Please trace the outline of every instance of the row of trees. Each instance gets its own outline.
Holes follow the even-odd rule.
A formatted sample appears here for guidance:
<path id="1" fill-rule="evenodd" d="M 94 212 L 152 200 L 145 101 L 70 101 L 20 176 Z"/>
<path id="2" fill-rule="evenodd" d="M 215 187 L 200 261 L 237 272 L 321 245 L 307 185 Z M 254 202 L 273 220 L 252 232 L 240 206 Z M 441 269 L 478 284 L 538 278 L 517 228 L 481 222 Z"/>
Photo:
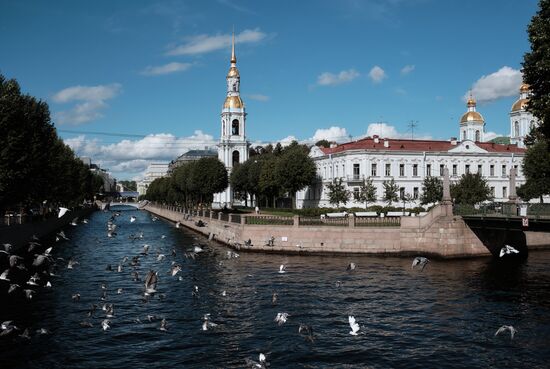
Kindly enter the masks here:
<path id="1" fill-rule="evenodd" d="M 8 80 L 0 74 L 0 190 L 0 211 L 17 210 L 22 207 L 34 208 L 43 204 L 72 206 L 80 203 L 85 199 L 91 199 L 104 183 L 100 176 L 95 175 L 77 158 L 72 150 L 59 138 L 50 118 L 49 108 L 46 103 L 26 94 L 22 94 L 18 83 L 15 79 Z"/>
<path id="2" fill-rule="evenodd" d="M 226 189 L 228 185 L 228 176 L 225 166 L 216 158 L 209 157 L 185 163 L 175 169 L 170 177 L 156 178 L 149 186 L 145 196 L 148 200 L 166 203 L 185 205 L 187 207 L 194 207 L 203 204 L 211 204 L 213 200 L 213 195 Z"/>
<path id="3" fill-rule="evenodd" d="M 456 204 L 474 204 L 492 199 L 492 193 L 486 181 L 478 174 L 464 174 L 458 182 L 451 185 L 451 196 Z M 359 191 L 354 192 L 348 191 L 341 178 L 335 178 L 333 182 L 327 185 L 329 202 L 337 207 L 341 204 L 346 204 L 352 197 L 356 201 L 364 204 L 367 208 L 369 203 L 377 202 L 377 190 L 370 178 L 364 180 L 362 184 L 358 187 Z M 443 185 L 441 180 L 437 177 L 426 177 L 423 182 L 420 198 L 421 205 L 439 202 L 443 196 Z M 385 202 L 390 206 L 395 202 L 402 202 L 409 203 L 415 200 L 411 194 L 405 192 L 401 197 L 399 187 L 393 179 L 383 181 L 383 192 L 381 200 Z"/>
<path id="4" fill-rule="evenodd" d="M 294 141 L 283 149 L 280 145 L 273 147 L 269 145 L 259 150 L 245 162 L 236 166 L 231 173 L 230 182 L 238 198 L 245 200 L 250 196 L 266 206 L 275 207 L 275 198 L 287 194 L 291 197 L 292 208 L 295 204 L 295 193 L 314 182 L 316 178 L 316 167 L 313 161 L 309 156 L 309 148 L 305 145 L 301 145 Z"/>

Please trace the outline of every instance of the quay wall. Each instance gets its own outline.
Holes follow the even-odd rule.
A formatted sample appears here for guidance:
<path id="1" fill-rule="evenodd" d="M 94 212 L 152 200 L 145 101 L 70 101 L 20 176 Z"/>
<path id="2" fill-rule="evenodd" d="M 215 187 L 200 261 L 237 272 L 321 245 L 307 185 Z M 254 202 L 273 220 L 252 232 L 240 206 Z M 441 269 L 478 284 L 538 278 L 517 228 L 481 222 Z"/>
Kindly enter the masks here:
<path id="1" fill-rule="evenodd" d="M 423 217 L 402 217 L 400 226 L 385 227 L 371 226 L 365 227 L 349 226 L 304 226 L 299 224 L 295 215 L 293 225 L 259 225 L 245 224 L 244 215 L 240 215 L 240 222 L 224 221 L 210 217 L 193 216 L 187 219 L 187 215 L 171 207 L 163 207 L 149 204 L 143 209 L 174 222 L 179 222 L 184 226 L 206 235 L 213 233 L 216 240 L 232 247 L 242 250 L 280 253 L 323 254 L 368 254 L 391 255 L 413 255 L 420 254 L 445 258 L 489 256 L 490 252 L 459 217 L 453 217 L 451 207 L 444 205 L 437 206 Z M 274 246 L 268 246 L 267 241 L 272 235 L 275 239 Z M 200 219 L 205 223 L 205 227 L 199 227 L 194 224 Z M 250 239 L 252 246 L 244 246 L 245 241 Z"/>

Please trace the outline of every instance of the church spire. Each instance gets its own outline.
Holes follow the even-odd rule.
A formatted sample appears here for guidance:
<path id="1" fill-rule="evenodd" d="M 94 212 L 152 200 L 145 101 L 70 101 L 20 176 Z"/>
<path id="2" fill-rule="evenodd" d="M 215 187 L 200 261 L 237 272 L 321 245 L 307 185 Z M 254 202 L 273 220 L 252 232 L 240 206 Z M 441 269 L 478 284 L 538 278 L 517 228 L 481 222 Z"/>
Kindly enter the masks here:
<path id="1" fill-rule="evenodd" d="M 232 38 L 232 51 L 231 58 L 230 63 L 231 61 L 232 66 L 235 66 L 237 59 L 236 61 L 235 50 L 235 34 L 233 29 Z"/>

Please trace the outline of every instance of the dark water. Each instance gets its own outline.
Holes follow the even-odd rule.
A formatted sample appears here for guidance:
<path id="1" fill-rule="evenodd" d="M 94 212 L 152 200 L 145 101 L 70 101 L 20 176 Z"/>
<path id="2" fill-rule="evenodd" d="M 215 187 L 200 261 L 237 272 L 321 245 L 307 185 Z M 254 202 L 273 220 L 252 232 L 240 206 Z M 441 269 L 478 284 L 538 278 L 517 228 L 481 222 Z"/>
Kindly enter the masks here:
<path id="1" fill-rule="evenodd" d="M 12 299 L 2 302 L 0 321 L 12 320 L 21 328 L 47 328 L 53 333 L 26 340 L 15 337 L 0 340 L 0 368 L 245 368 L 245 358 L 257 359 L 260 352 L 264 353 L 273 368 L 548 368 L 550 357 L 550 252 L 530 253 L 528 260 L 515 265 L 498 263 L 489 259 L 450 261 L 431 261 L 423 272 L 411 269 L 411 259 L 364 257 L 307 257 L 241 253 L 238 259 L 227 259 L 227 248 L 209 243 L 202 237 L 162 221 L 153 222 L 147 212 L 124 210 L 116 220 L 118 237 L 107 239 L 106 222 L 111 214 L 98 212 L 92 215 L 89 223 L 65 230 L 71 241 L 55 244 L 54 257 L 74 258 L 81 263 L 72 270 L 60 268 L 58 277 L 52 279 L 53 289 L 39 288 L 34 300 Z M 160 278 L 156 295 L 147 302 L 143 301 L 143 282 L 132 282 L 130 265 L 119 274 L 115 268 L 123 258 L 139 254 L 144 244 L 151 245 L 149 256 L 141 256 L 140 276 L 142 280 L 149 269 L 158 270 Z M 102 331 L 100 324 L 105 314 L 100 307 L 93 318 L 86 318 L 86 313 L 92 303 L 100 305 L 101 283 L 107 284 L 107 303 L 113 303 L 116 311 L 109 331 Z M 315 339 L 312 344 L 298 334 L 299 322 L 313 326 Z M 184 258 L 184 252 L 194 244 L 201 244 L 205 251 L 194 260 Z M 502 324 L 514 326 L 518 332 L 512 341 L 509 335 L 493 336 Z M 351 313 L 361 325 L 360 336 L 349 335 L 348 317 Z M 167 274 L 173 259 L 182 265 L 181 280 Z M 167 318 L 168 332 L 159 331 L 159 320 L 148 322 L 146 318 L 149 314 Z M 202 318 L 207 312 L 218 326 L 205 332 L 201 330 Z M 273 321 L 278 311 L 291 314 L 286 324 L 279 326 Z M 351 260 L 359 266 L 354 272 L 346 272 L 346 266 Z M 144 239 L 132 241 L 127 236 L 143 231 Z M 92 321 L 93 328 L 81 328 L 78 323 L 84 320 Z M 287 264 L 287 274 L 278 274 L 279 264 Z M 167 256 L 163 262 L 156 261 L 157 250 Z M 199 298 L 192 297 L 193 285 L 199 286 Z M 278 293 L 278 302 L 274 307 L 271 301 L 273 291 Z M 72 302 L 71 295 L 81 293 L 80 302 Z M 106 264 L 111 264 L 116 271 L 105 271 Z M 136 223 L 130 223 L 130 214 L 137 217 Z M 178 256 L 169 255 L 174 247 Z M 115 293 L 118 288 L 123 288 L 122 294 Z"/>

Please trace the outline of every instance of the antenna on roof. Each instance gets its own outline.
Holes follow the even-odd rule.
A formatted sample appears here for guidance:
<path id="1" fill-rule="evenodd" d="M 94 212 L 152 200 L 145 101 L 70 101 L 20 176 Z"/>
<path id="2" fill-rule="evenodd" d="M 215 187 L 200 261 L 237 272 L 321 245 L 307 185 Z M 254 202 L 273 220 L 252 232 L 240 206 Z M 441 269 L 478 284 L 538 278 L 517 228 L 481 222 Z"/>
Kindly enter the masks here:
<path id="1" fill-rule="evenodd" d="M 414 130 L 418 125 L 418 121 L 411 120 L 407 125 L 409 129 L 407 130 L 411 132 L 411 140 L 415 139 L 414 138 Z"/>

